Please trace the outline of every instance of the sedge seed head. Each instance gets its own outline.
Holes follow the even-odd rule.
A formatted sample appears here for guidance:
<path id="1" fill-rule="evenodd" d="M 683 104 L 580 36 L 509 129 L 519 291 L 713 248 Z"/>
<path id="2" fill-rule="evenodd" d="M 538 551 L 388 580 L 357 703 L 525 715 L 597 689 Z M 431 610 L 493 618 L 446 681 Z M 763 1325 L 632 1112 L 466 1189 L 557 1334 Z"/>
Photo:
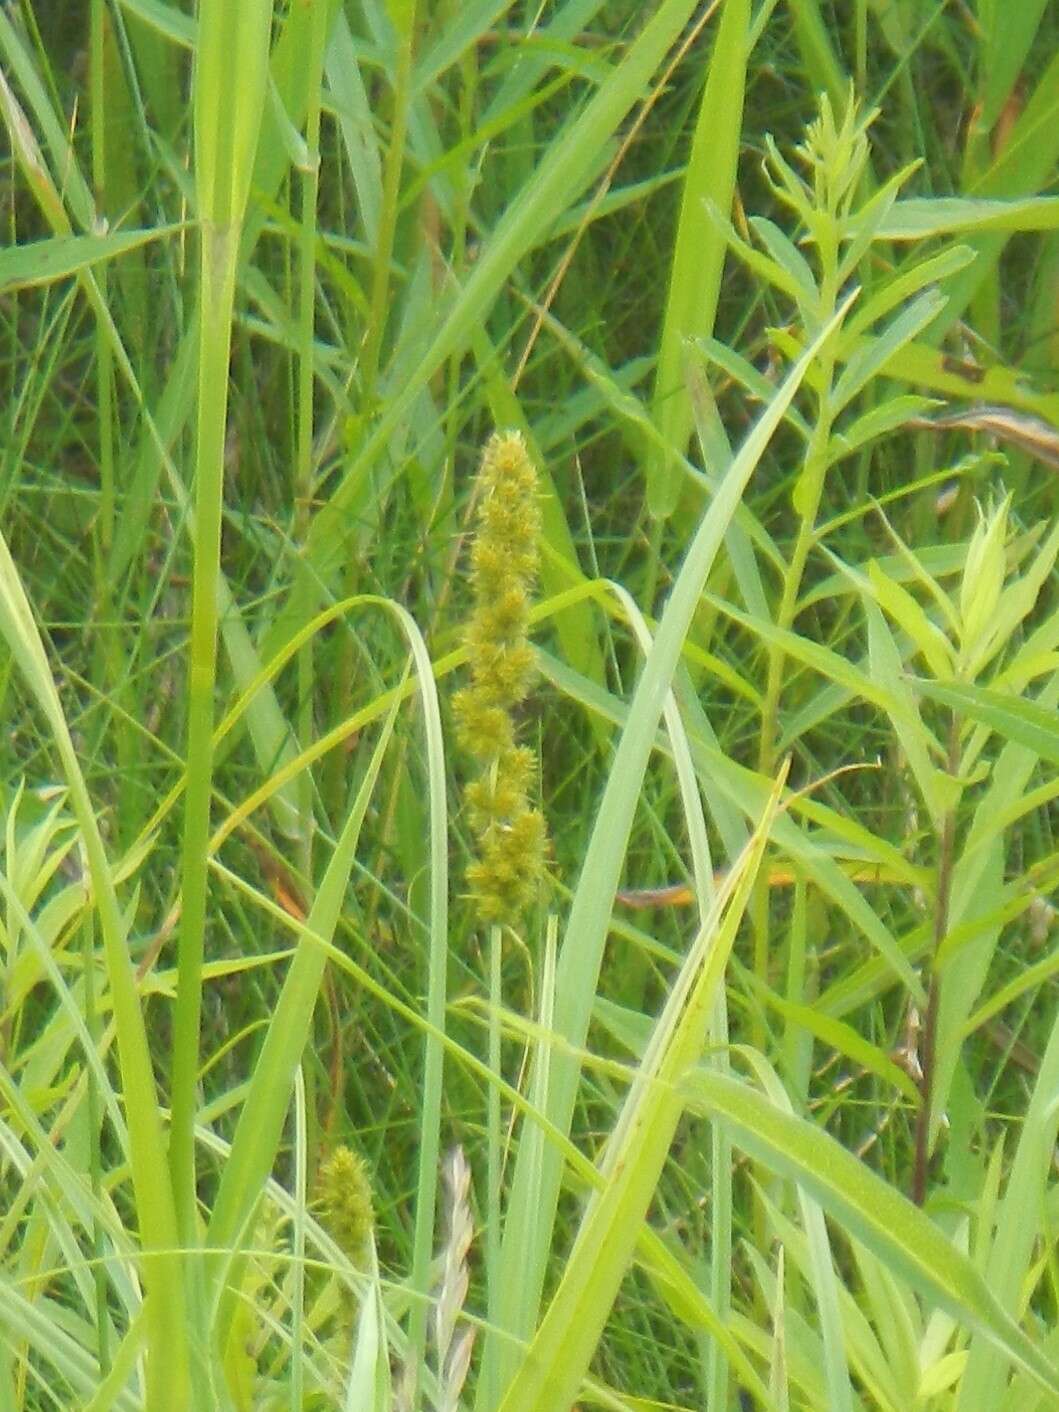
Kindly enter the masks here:
<path id="1" fill-rule="evenodd" d="M 319 1172 L 317 1198 L 323 1225 L 358 1268 L 365 1268 L 369 1262 L 370 1245 L 374 1229 L 374 1216 L 371 1186 L 367 1165 L 361 1157 L 346 1146 L 339 1146 L 322 1164 Z"/>
<path id="2" fill-rule="evenodd" d="M 537 475 L 520 433 L 496 433 L 487 443 L 480 462 L 477 528 L 471 552 L 471 583 L 475 605 L 465 635 L 471 682 L 453 698 L 459 743 L 483 766 L 479 778 L 468 787 L 466 798 L 470 825 L 477 838 L 477 856 L 468 869 L 468 880 L 480 919 L 485 923 L 514 922 L 533 900 L 543 875 L 546 838 L 543 816 L 529 805 L 529 790 L 537 765 L 533 752 L 517 744 L 513 712 L 526 697 L 535 677 L 535 658 L 528 636 L 530 609 L 538 571 L 538 544 L 541 527 Z"/>

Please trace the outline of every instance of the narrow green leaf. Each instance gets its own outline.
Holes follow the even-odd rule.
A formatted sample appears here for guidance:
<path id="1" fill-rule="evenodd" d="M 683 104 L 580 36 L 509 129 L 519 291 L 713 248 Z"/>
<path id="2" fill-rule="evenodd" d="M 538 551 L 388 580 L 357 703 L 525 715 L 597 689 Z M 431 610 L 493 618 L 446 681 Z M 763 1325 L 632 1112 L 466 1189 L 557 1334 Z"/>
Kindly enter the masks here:
<path id="1" fill-rule="evenodd" d="M 917 160 L 894 173 L 857 213 L 851 215 L 851 236 L 842 255 L 838 270 L 838 281 L 843 283 L 853 276 L 873 243 L 881 239 L 880 233 L 883 223 L 892 209 L 900 190 L 920 164 Z M 860 326 L 859 321 L 853 320 L 850 325 Z M 863 316 L 863 310 L 858 312 Z"/>
<path id="2" fill-rule="evenodd" d="M 762 217 L 751 217 L 749 224 L 772 259 L 785 270 L 796 281 L 802 292 L 798 303 L 803 322 L 810 326 L 819 320 L 821 303 L 812 268 L 791 239 L 773 222 Z"/>
<path id="3" fill-rule="evenodd" d="M 832 394 L 832 402 L 836 416 L 901 348 L 914 339 L 927 325 L 944 305 L 944 296 L 935 290 L 928 289 L 903 308 L 870 344 L 863 344 L 850 356 L 837 381 Z"/>
<path id="4" fill-rule="evenodd" d="M 1057 1110 L 1055 1096 L 1059 1083 L 1059 1021 L 1054 1022 L 1021 1129 L 1012 1168 L 997 1217 L 985 1278 L 991 1295 L 1002 1309 L 1020 1310 L 1042 1233 L 1042 1209 L 1056 1141 Z M 1011 1347 L 994 1338 L 988 1329 L 980 1329 L 972 1341 L 956 1407 L 961 1412 L 998 1404 L 1007 1382 L 1009 1363 L 1026 1365 Z M 1042 1363 L 1045 1356 L 1038 1346 Z"/>
<path id="5" fill-rule="evenodd" d="M 800 303 L 802 294 L 801 280 L 789 272 L 786 267 L 747 242 L 738 234 L 728 218 L 710 199 L 704 199 L 703 208 L 709 223 L 719 234 L 723 234 L 728 246 L 753 275 L 787 294 L 796 306 Z"/>
<path id="6" fill-rule="evenodd" d="M 902 268 L 870 293 L 851 318 L 848 331 L 851 337 L 858 337 L 875 327 L 881 318 L 920 292 L 928 284 L 940 285 L 973 262 L 976 253 L 968 245 L 955 245 L 926 260 L 916 259 L 908 266 Z"/>
<path id="7" fill-rule="evenodd" d="M 750 361 L 721 341 L 708 337 L 695 340 L 698 346 L 709 361 L 715 364 L 738 384 L 754 400 L 767 403 L 773 394 L 774 386 Z M 808 441 L 809 429 L 801 414 L 792 408 L 788 414 L 788 420 Z"/>
<path id="8" fill-rule="evenodd" d="M 104 235 L 60 236 L 0 250 L 0 289 L 5 291 L 45 284 L 72 275 L 156 240 L 176 234 L 186 228 L 180 224 L 171 224 L 147 230 L 119 231 Z"/>
<path id="9" fill-rule="evenodd" d="M 903 426 L 911 419 L 920 417 L 941 405 L 937 400 L 913 395 L 905 395 L 892 398 L 871 408 L 832 437 L 831 446 L 832 460 L 837 461 L 869 443 Z"/>
<path id="10" fill-rule="evenodd" d="M 176 1220 L 166 1161 L 160 1109 L 145 1024 L 114 880 L 95 812 L 31 608 L 5 540 L 0 535 L 0 631 L 30 693 L 46 721 L 67 778 L 72 806 L 82 835 L 99 918 L 117 1035 L 122 1092 L 128 1123 L 131 1170 L 142 1249 L 152 1257 L 145 1266 L 150 1354 L 147 1361 L 148 1394 L 160 1412 L 186 1407 L 187 1377 L 183 1280 L 179 1263 Z"/>
<path id="11" fill-rule="evenodd" d="M 664 446 L 650 451 L 646 468 L 648 508 L 654 516 L 669 517 L 677 505 L 683 477 L 666 448 L 683 457 L 694 422 L 684 376 L 685 340 L 712 333 L 727 244 L 723 230 L 706 223 L 702 201 L 707 195 L 722 213 L 731 209 L 739 148 L 748 53 L 749 0 L 724 0 L 685 175 L 657 363 L 652 412 Z"/>
<path id="12" fill-rule="evenodd" d="M 283 986 L 243 1106 L 229 1158 L 224 1167 L 207 1234 L 207 1244 L 234 1255 L 272 1165 L 282 1130 L 295 1069 L 301 1060 L 327 958 L 319 939 L 328 942 L 339 917 L 361 827 L 371 799 L 403 692 L 393 692 L 391 711 L 317 893 Z M 385 602 L 407 635 L 415 662 L 427 734 L 431 792 L 431 935 L 432 959 L 428 1005 L 433 1025 L 444 1012 L 444 969 L 435 953 L 444 942 L 446 923 L 444 859 L 437 859 L 439 841 L 444 839 L 443 773 L 438 756 L 440 745 L 436 691 L 429 659 L 422 638 L 407 612 L 398 605 Z M 424 1108 L 437 1107 L 439 1045 L 432 1041 L 425 1080 Z M 227 1337 L 233 1293 L 224 1295 L 224 1317 L 219 1319 L 221 1346 Z M 214 1283 L 221 1278 L 225 1257 L 214 1254 L 207 1263 Z M 424 1206 L 432 1206 L 432 1186 L 424 1189 Z M 436 1144 L 436 1134 L 424 1133 L 424 1147 Z M 432 1208 L 422 1211 L 422 1219 L 432 1224 Z"/>
<path id="13" fill-rule="evenodd" d="M 955 869 L 950 910 L 950 938 L 957 929 L 977 923 L 971 936 L 946 958 L 938 1021 L 937 1057 L 934 1088 L 938 1116 L 945 1111 L 958 1062 L 967 1018 L 980 996 L 995 955 L 1005 917 L 997 905 L 1004 902 L 1004 875 L 1008 843 L 998 832 L 998 823 L 1016 802 L 1024 796 L 1040 757 L 1036 750 L 1013 738 L 1006 742 L 994 766 L 986 792 L 977 802 L 966 842 Z M 1053 726 L 1059 697 L 1059 672 L 1044 684 L 1033 707 L 1051 713 Z M 944 954 L 950 946 L 947 937 L 941 949 Z"/>
<path id="14" fill-rule="evenodd" d="M 954 782 L 933 764 L 931 757 L 933 738 L 921 719 L 914 699 L 902 674 L 903 666 L 895 640 L 880 610 L 873 600 L 865 596 L 864 607 L 868 622 L 869 650 L 872 677 L 887 693 L 892 704 L 887 707 L 887 711 L 935 828 L 940 831 L 946 814 L 954 802 Z"/>
<path id="15" fill-rule="evenodd" d="M 935 677 L 946 678 L 952 675 L 954 667 L 954 653 L 944 633 L 931 621 L 915 598 L 899 583 L 887 577 L 874 561 L 868 565 L 868 580 L 878 603 L 893 620 L 911 639 Z"/>
<path id="16" fill-rule="evenodd" d="M 1043 708 L 1032 701 L 994 690 L 969 684 L 935 682 L 922 679 L 913 679 L 914 688 L 922 695 L 946 705 L 995 731 L 1005 739 L 1023 746 L 1042 759 L 1059 765 L 1059 722 L 1054 711 Z"/>
<path id="17" fill-rule="evenodd" d="M 762 987 L 751 973 L 747 973 L 746 978 L 769 1006 L 793 1024 L 800 1027 L 837 1053 L 842 1054 L 861 1069 L 874 1074 L 901 1092 L 913 1107 L 919 1103 L 919 1091 L 907 1073 L 876 1046 L 867 1041 L 851 1026 L 823 1013 L 813 1006 L 792 1002 L 768 988 Z"/>
<path id="18" fill-rule="evenodd" d="M 361 1300 L 343 1408 L 345 1412 L 388 1412 L 391 1407 L 391 1384 L 384 1307 L 377 1268 Z"/>
<path id="19" fill-rule="evenodd" d="M 912 198 L 897 202 L 880 230 L 880 237 L 896 241 L 919 240 L 929 237 L 965 232 L 988 231 L 1019 232 L 1059 229 L 1059 197 L 1036 196 L 1006 200 L 959 197 Z"/>

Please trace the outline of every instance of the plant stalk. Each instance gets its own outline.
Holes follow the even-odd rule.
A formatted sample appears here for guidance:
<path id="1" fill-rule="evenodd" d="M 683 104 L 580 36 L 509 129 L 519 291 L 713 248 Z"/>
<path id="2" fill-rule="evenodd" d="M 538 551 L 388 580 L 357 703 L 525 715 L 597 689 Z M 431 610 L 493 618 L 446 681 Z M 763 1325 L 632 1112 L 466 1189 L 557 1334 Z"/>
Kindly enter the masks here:
<path id="1" fill-rule="evenodd" d="M 947 811 L 943 824 L 939 848 L 931 975 L 920 1053 L 920 1105 L 916 1120 L 914 1165 L 911 1197 L 921 1207 L 925 1202 L 930 1160 L 933 1092 L 936 1063 L 937 1034 L 940 1003 L 941 979 L 934 962 L 948 929 L 953 876 L 955 864 L 956 808 Z M 951 776 L 958 772 L 959 725 L 954 717 L 951 723 L 947 767 Z"/>

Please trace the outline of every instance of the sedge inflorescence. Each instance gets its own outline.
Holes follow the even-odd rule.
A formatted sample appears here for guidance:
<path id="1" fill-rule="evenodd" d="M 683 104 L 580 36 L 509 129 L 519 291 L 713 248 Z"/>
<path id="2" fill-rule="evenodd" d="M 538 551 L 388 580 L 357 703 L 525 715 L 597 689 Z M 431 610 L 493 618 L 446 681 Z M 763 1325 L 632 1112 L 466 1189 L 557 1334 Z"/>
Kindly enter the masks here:
<path id="1" fill-rule="evenodd" d="M 366 1162 L 347 1146 L 339 1146 L 321 1165 L 318 1177 L 317 1200 L 323 1225 L 357 1268 L 364 1270 L 369 1267 L 374 1218 L 371 1183 Z"/>
<path id="2" fill-rule="evenodd" d="M 537 475 L 521 435 L 516 432 L 494 433 L 483 451 L 478 480 L 478 517 L 471 555 L 471 581 L 475 604 L 465 637 L 472 681 L 453 698 L 458 740 L 481 767 L 466 793 L 469 821 L 477 842 L 477 854 L 466 875 L 482 923 L 512 923 L 531 904 L 544 871 L 546 831 L 543 815 L 528 802 L 537 764 L 534 752 L 517 741 L 516 711 L 529 692 L 535 673 L 534 655 L 528 639 L 529 612 L 537 580 L 540 521 Z"/>

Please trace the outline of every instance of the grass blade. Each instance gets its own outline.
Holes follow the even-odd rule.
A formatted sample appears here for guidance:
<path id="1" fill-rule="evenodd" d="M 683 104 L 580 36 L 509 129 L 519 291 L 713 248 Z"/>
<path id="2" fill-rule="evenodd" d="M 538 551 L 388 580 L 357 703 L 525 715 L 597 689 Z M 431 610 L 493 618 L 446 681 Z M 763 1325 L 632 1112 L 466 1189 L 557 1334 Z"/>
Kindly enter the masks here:
<path id="1" fill-rule="evenodd" d="M 683 455 L 693 426 L 692 408 L 685 380 L 686 339 L 712 335 L 727 242 L 721 230 L 706 220 L 702 199 L 708 196 L 723 213 L 730 210 L 735 184 L 748 56 L 749 0 L 725 0 L 709 67 L 683 187 L 680 215 L 675 238 L 663 328 L 659 345 L 653 403 L 653 416 L 662 440 Z M 653 451 L 646 468 L 647 504 L 653 516 L 669 517 L 677 505 L 682 482 L 679 465 L 664 451 Z"/>

